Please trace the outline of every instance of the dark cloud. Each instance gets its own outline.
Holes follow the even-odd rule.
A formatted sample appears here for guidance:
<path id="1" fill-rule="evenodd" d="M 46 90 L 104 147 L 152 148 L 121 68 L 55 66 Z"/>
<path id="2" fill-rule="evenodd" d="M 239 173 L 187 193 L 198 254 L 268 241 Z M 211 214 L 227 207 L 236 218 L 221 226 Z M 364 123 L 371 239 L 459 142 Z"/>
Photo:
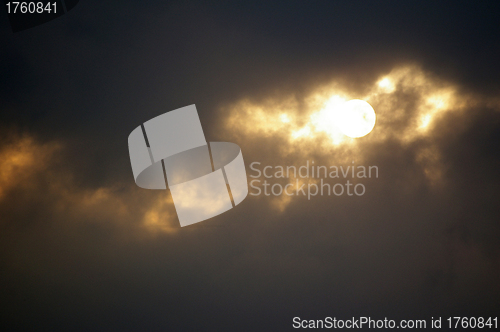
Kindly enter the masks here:
<path id="1" fill-rule="evenodd" d="M 293 316 L 308 318 L 370 316 L 374 318 L 423 319 L 440 316 L 495 316 L 500 308 L 498 194 L 500 104 L 498 97 L 500 67 L 496 63 L 499 44 L 498 2 L 480 2 L 274 2 L 219 3 L 187 2 L 110 3 L 82 0 L 70 13 L 38 27 L 12 34 L 6 17 L 0 20 L 2 46 L 0 72 L 0 284 L 1 319 L 8 330 L 136 331 L 141 330 L 283 330 L 291 327 Z M 143 190 L 134 185 L 128 154 L 127 135 L 139 124 L 164 112 L 196 103 L 207 140 L 233 141 L 241 146 L 249 175 L 251 162 L 258 161 L 265 165 L 302 165 L 313 159 L 317 165 L 377 165 L 380 177 L 362 180 L 367 190 L 364 196 L 268 197 L 251 195 L 233 210 L 196 225 L 180 229 L 169 192 Z M 332 95 L 370 100 L 378 115 L 374 132 L 359 140 L 346 140 L 323 128 L 320 110 Z M 379 87 L 381 78 L 388 76 L 393 87 Z"/>

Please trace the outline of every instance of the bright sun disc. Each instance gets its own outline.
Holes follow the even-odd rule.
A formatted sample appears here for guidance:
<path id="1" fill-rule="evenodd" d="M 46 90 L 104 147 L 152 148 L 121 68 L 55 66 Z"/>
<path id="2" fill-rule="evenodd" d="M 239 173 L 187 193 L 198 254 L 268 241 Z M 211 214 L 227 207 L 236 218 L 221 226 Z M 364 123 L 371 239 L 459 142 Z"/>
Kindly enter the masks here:
<path id="1" fill-rule="evenodd" d="M 371 132 L 375 125 L 376 119 L 376 115 L 374 110 L 368 102 L 361 100 L 356 99 L 345 102 L 338 110 L 335 115 L 335 122 L 337 126 L 343 134 L 352 138 L 357 138 L 362 137 Z"/>

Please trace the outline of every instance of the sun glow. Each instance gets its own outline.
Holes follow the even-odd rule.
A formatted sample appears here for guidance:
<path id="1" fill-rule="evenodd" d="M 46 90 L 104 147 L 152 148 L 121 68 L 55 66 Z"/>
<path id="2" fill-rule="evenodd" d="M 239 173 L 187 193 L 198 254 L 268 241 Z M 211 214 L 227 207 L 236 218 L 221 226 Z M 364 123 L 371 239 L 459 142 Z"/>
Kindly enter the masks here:
<path id="1" fill-rule="evenodd" d="M 370 104 L 363 100 L 354 99 L 343 104 L 334 114 L 334 120 L 337 127 L 341 130 L 343 134 L 352 138 L 357 138 L 365 136 L 373 130 L 376 120 L 376 114 Z"/>
<path id="2" fill-rule="evenodd" d="M 254 159 L 263 158 L 260 154 L 262 148 L 274 159 L 303 158 L 309 157 L 322 158 L 336 164 L 349 163 L 355 155 L 356 162 L 361 162 L 372 148 L 389 142 L 400 144 L 403 148 L 411 145 L 410 153 L 414 153 L 414 159 L 433 188 L 438 188 L 445 180 L 442 175 L 444 167 L 440 152 L 434 144 L 432 139 L 450 112 L 460 112 L 478 102 L 476 96 L 459 94 L 456 86 L 449 82 L 443 80 L 413 64 L 393 68 L 394 69 L 363 85 L 358 85 L 357 90 L 351 90 L 339 82 L 333 81 L 327 84 L 316 86 L 305 93 L 273 95 L 259 101 L 244 98 L 224 108 L 226 119 L 225 124 L 229 134 L 236 135 L 235 140 L 242 142 L 249 142 L 246 149 L 258 153 Z M 279 211 L 283 211 L 294 200 L 286 195 L 274 202 Z M 357 112 L 354 103 L 362 103 L 361 109 Z M 377 130 L 372 135 L 368 135 L 374 128 L 376 122 Z M 253 142 L 260 147 L 253 149 Z"/>
<path id="3" fill-rule="evenodd" d="M 414 65 L 409 65 L 396 68 L 380 77 L 361 95 L 353 93 L 337 82 L 318 87 L 302 97 L 292 94 L 270 97 L 258 102 L 245 99 L 238 101 L 227 108 L 226 126 L 236 135 L 246 139 L 250 137 L 261 138 L 278 138 L 287 144 L 280 145 L 280 152 L 284 155 L 301 151 L 321 150 L 326 153 L 349 147 L 350 151 L 363 142 L 382 142 L 388 139 L 397 139 L 405 144 L 430 134 L 441 115 L 451 110 L 459 110 L 467 100 L 457 95 L 455 87 L 448 82 L 442 81 Z M 346 102 L 355 98 L 361 103 L 366 102 L 365 107 L 358 111 L 341 111 L 345 105 L 354 106 Z M 377 135 L 370 135 L 370 139 L 355 139 L 366 135 L 372 130 L 375 123 L 377 127 Z"/>
<path id="4" fill-rule="evenodd" d="M 377 84 L 379 88 L 383 90 L 383 92 L 388 93 L 392 93 L 395 89 L 395 87 L 393 83 L 388 77 L 384 77 L 384 78 L 380 80 Z"/>
<path id="5" fill-rule="evenodd" d="M 313 113 L 310 118 L 312 124 L 317 132 L 323 132 L 327 134 L 330 138 L 333 145 L 337 145 L 343 142 L 346 138 L 342 132 L 337 125 L 335 113 L 339 110 L 346 101 L 346 98 L 336 95 L 334 95 L 325 103 L 323 108 L 317 112 Z"/>

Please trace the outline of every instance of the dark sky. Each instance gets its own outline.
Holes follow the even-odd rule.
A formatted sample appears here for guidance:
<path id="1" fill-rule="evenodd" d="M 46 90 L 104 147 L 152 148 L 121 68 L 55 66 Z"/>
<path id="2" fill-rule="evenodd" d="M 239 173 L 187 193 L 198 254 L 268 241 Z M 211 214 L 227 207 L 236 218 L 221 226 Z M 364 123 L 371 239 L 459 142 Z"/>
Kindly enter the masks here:
<path id="1" fill-rule="evenodd" d="M 427 319 L 452 316 L 497 317 L 500 312 L 500 208 L 499 202 L 500 136 L 500 1 L 267 1 L 223 2 L 109 1 L 81 0 L 75 8 L 51 22 L 13 34 L 5 11 L 0 17 L 0 325 L 8 331 L 276 331 L 292 329 L 292 318 L 310 319 L 368 317 L 375 319 Z M 380 177 L 358 180 L 367 188 L 363 196 L 272 197 L 250 195 L 234 209 L 199 224 L 181 228 L 169 191 L 144 190 L 134 185 L 126 138 L 136 126 L 158 115 L 191 104 L 196 104 L 207 140 L 234 142 L 241 147 L 248 175 L 255 175 L 249 164 L 302 166 L 313 160 L 318 165 L 377 165 Z M 377 124 L 371 134 L 358 139 L 341 138 L 323 127 L 322 108 L 331 97 L 368 100 L 377 113 Z M 290 179 L 269 179 L 284 184 Z M 390 86 L 379 84 L 386 77 Z"/>

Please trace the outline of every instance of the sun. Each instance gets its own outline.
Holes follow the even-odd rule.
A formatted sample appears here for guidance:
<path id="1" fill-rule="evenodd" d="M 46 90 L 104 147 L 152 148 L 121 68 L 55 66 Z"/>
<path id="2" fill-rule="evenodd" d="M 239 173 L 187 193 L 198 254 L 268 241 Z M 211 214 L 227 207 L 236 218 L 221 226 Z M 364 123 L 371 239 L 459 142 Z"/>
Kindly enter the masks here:
<path id="1" fill-rule="evenodd" d="M 376 120 L 376 115 L 374 110 L 369 103 L 363 100 L 354 99 L 344 103 L 343 105 L 336 110 L 334 116 L 335 124 L 344 135 L 353 138 L 357 138 L 365 136 L 373 130 Z"/>

